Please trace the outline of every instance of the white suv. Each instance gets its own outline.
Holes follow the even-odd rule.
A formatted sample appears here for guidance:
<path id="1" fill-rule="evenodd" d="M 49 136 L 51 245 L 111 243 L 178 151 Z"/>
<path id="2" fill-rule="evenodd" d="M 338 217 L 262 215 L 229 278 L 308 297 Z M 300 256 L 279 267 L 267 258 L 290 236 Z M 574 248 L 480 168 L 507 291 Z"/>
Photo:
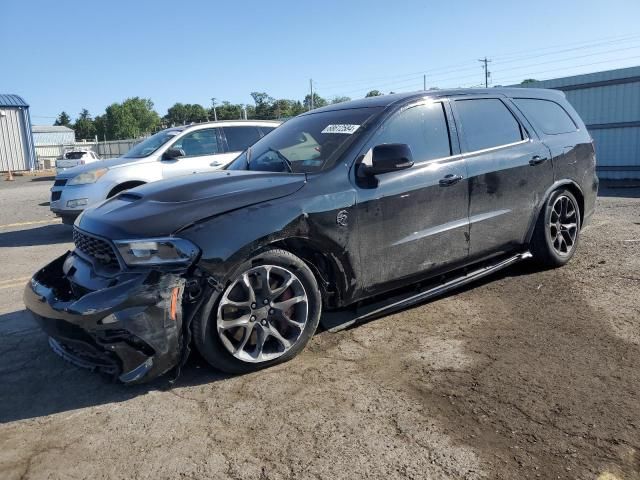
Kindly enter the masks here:
<path id="1" fill-rule="evenodd" d="M 87 149 L 74 149 L 65 151 L 61 158 L 57 159 L 55 164 L 56 166 L 56 173 L 60 173 L 65 170 L 81 165 L 85 165 L 100 160 L 100 157 L 92 151 Z"/>
<path id="2" fill-rule="evenodd" d="M 173 177 L 211 171 L 224 167 L 250 146 L 281 123 L 273 121 L 219 121 L 172 128 L 161 131 L 138 144 L 122 157 L 74 167 L 58 174 L 51 190 L 50 209 L 66 223 L 71 224 L 80 213 L 87 207 L 128 189 L 147 183 Z"/>

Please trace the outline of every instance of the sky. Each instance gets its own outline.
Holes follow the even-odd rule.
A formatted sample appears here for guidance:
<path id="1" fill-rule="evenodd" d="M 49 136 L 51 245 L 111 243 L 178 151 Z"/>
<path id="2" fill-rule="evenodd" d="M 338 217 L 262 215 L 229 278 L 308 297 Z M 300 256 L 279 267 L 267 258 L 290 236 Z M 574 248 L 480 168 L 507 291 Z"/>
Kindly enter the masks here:
<path id="1" fill-rule="evenodd" d="M 161 115 L 176 102 L 211 105 L 211 98 L 249 104 L 251 91 L 263 91 L 277 98 L 303 99 L 313 78 L 315 90 L 326 99 L 336 96 L 363 97 L 368 90 L 407 91 L 422 89 L 425 74 L 427 87 L 466 87 L 480 85 L 485 79 L 479 58 L 490 58 L 491 85 L 519 83 L 524 78 L 546 79 L 640 64 L 640 0 L 537 0 L 533 2 L 498 1 L 352 0 L 188 1 L 111 0 L 102 2 L 54 0 L 0 0 L 0 93 L 19 93 L 30 105 L 33 124 L 51 124 L 63 109 L 74 118 L 85 107 L 95 116 L 103 113 L 106 105 L 136 96 L 150 98 Z"/>

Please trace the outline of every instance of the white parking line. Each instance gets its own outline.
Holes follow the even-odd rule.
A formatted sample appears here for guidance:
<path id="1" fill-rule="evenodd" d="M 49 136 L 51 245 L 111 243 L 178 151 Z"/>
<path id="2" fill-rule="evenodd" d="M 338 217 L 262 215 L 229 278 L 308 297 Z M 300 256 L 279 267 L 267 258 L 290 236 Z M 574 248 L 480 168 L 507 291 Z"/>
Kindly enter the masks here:
<path id="1" fill-rule="evenodd" d="M 37 221 L 23 222 L 1 225 L 0 224 L 0 229 L 17 227 L 24 226 L 43 224 L 54 223 L 60 223 L 62 219 L 56 218 L 54 219 L 43 220 Z"/>

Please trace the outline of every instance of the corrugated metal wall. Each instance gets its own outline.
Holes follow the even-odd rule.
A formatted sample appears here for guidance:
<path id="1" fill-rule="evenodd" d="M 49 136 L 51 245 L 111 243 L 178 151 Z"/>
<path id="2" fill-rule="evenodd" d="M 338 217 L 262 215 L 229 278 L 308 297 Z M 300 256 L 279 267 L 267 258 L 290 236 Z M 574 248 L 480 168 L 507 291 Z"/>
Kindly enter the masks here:
<path id="1" fill-rule="evenodd" d="M 6 171 L 10 169 L 13 171 L 28 170 L 29 168 L 28 155 L 24 154 L 28 147 L 25 143 L 25 126 L 23 123 L 23 108 L 0 107 L 0 171 Z"/>
<path id="2" fill-rule="evenodd" d="M 567 98 L 582 118 L 595 141 L 599 177 L 605 179 L 640 179 L 640 67 L 628 68 L 535 82 L 520 86 L 538 88 L 552 88 L 564 91 Z"/>
<path id="3" fill-rule="evenodd" d="M 33 132 L 33 138 L 35 146 L 44 145 L 50 145 L 54 144 L 63 145 L 71 145 L 75 143 L 75 134 L 73 131 L 65 132 L 39 132 L 35 131 L 37 132 Z"/>

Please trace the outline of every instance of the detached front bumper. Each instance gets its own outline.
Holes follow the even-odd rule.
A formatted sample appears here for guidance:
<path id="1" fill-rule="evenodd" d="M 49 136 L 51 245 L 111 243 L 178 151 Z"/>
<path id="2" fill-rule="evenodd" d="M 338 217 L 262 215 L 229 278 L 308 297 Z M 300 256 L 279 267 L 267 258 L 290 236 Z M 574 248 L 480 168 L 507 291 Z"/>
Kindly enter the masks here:
<path id="1" fill-rule="evenodd" d="M 59 355 L 77 365 L 111 375 L 125 383 L 142 383 L 163 374 L 179 363 L 182 350 L 182 325 L 183 317 L 182 302 L 185 280 L 179 274 L 154 271 L 121 274 L 105 280 L 105 287 L 89 290 L 77 283 L 91 269 L 83 260 L 69 252 L 36 273 L 24 289 L 24 301 L 27 308 L 50 337 L 50 345 Z"/>

